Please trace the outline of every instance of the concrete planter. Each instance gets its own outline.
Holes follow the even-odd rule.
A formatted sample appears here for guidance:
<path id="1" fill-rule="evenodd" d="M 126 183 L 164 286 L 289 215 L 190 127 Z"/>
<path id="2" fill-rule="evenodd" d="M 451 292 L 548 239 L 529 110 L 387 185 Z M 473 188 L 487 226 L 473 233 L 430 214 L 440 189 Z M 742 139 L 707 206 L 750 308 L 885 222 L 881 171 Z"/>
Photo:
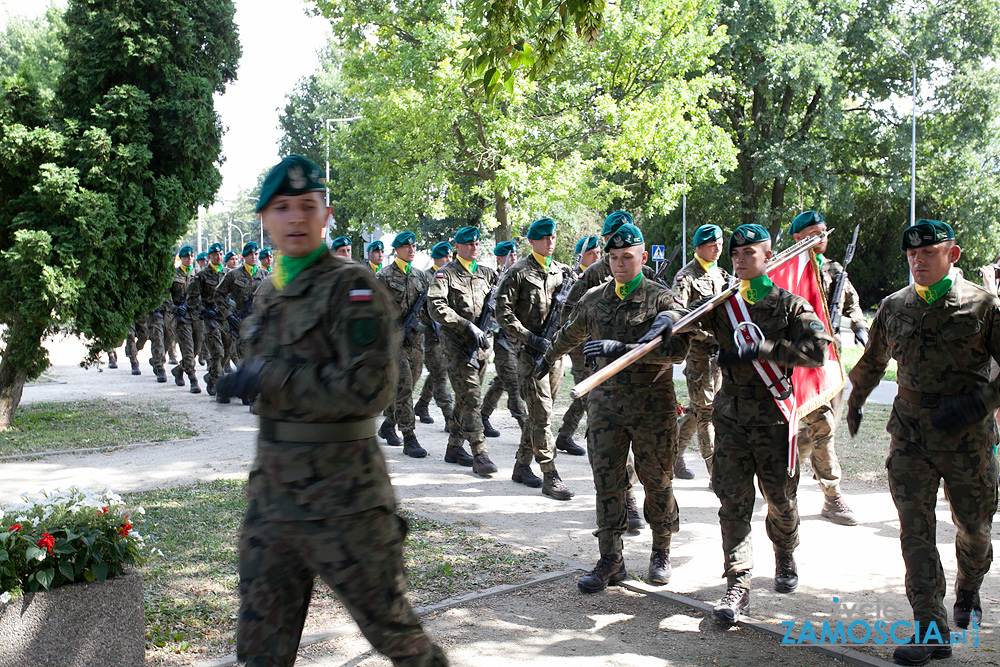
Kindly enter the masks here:
<path id="1" fill-rule="evenodd" d="M 0 606 L 0 667 L 37 667 L 45 665 L 69 667 L 140 667 L 145 664 L 145 622 L 141 575 L 134 571 L 120 577 L 110 578 L 103 583 L 72 584 L 33 594 Z"/>

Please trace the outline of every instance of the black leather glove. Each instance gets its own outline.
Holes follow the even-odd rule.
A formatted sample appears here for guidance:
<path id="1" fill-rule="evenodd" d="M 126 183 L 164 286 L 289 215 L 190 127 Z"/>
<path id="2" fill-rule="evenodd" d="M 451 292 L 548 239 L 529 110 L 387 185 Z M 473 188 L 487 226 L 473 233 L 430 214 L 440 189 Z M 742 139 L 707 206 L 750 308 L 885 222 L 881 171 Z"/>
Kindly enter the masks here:
<path id="1" fill-rule="evenodd" d="M 241 322 L 241 320 L 234 315 L 227 316 L 227 321 L 234 330 L 239 331 Z"/>
<path id="2" fill-rule="evenodd" d="M 536 362 L 533 373 L 535 378 L 540 380 L 547 376 L 551 369 L 551 365 L 543 356 Z"/>
<path id="3" fill-rule="evenodd" d="M 474 339 L 477 346 L 481 349 L 487 349 L 489 346 L 489 338 L 487 333 L 483 331 L 470 320 L 467 324 L 467 329 Z"/>
<path id="4" fill-rule="evenodd" d="M 626 352 L 626 344 L 619 341 L 607 339 L 589 341 L 584 344 L 583 351 L 585 355 L 588 359 L 599 357 L 606 357 L 612 359 L 618 358 Z"/>
<path id="5" fill-rule="evenodd" d="M 849 435 L 853 438 L 858 432 L 863 416 L 863 410 L 861 407 L 855 408 L 848 406 L 846 414 L 846 420 L 847 422 Z"/>
<path id="6" fill-rule="evenodd" d="M 866 328 L 862 328 L 854 333 L 855 342 L 863 347 L 867 346 L 869 335 L 869 330 Z"/>
<path id="7" fill-rule="evenodd" d="M 250 399 L 258 393 L 264 367 L 267 362 L 262 358 L 256 357 L 248 359 L 239 365 L 237 369 L 231 373 L 221 375 L 216 381 L 216 390 L 219 397 L 226 398 L 236 397 Z"/>
<path id="8" fill-rule="evenodd" d="M 718 359 L 719 366 L 723 368 L 747 364 L 758 358 L 759 354 L 759 347 L 756 345 L 752 345 L 745 348 L 734 347 L 724 352 L 720 352 Z"/>
<path id="9" fill-rule="evenodd" d="M 943 431 L 957 431 L 981 422 L 987 418 L 989 411 L 981 397 L 977 394 L 958 396 L 945 400 L 931 416 L 931 423 L 937 429 Z"/>
<path id="10" fill-rule="evenodd" d="M 207 309 L 203 309 L 202 314 L 205 319 L 214 320 L 219 319 L 219 313 L 216 309 L 211 309 L 205 308 Z"/>
<path id="11" fill-rule="evenodd" d="M 551 346 L 551 342 L 543 337 L 533 333 L 529 333 L 528 338 L 527 345 L 537 351 L 543 353 Z"/>
<path id="12" fill-rule="evenodd" d="M 662 336 L 662 345 L 668 345 L 671 338 L 673 322 L 669 315 L 665 313 L 659 313 L 654 320 L 648 332 L 638 340 L 639 343 L 646 343 L 658 336 Z"/>
<path id="13" fill-rule="evenodd" d="M 186 305 L 183 304 L 175 306 L 174 311 L 175 315 L 182 318 L 187 318 L 188 314 L 188 310 Z"/>

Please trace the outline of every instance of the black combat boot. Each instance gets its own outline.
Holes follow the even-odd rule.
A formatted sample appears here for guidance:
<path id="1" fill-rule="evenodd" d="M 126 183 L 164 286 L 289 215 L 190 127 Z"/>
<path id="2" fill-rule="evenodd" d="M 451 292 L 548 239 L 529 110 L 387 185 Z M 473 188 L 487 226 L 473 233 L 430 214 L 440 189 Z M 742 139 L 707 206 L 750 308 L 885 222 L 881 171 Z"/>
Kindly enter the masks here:
<path id="1" fill-rule="evenodd" d="M 404 454 L 413 458 L 423 458 L 427 456 L 427 452 L 419 443 L 414 433 L 404 435 L 402 448 Z"/>
<path id="2" fill-rule="evenodd" d="M 595 593 L 604 589 L 610 584 L 616 584 L 625 579 L 627 575 L 622 554 L 620 552 L 609 554 L 603 554 L 592 571 L 578 579 L 578 587 L 581 592 L 586 594 Z"/>
<path id="3" fill-rule="evenodd" d="M 562 481 L 557 471 L 555 469 L 543 473 L 543 478 L 542 493 L 558 500 L 569 500 L 575 495 Z"/>
<path id="4" fill-rule="evenodd" d="M 107 353 L 108 355 L 108 369 L 118 369 L 117 360 L 117 355 L 115 351 L 111 351 Z"/>
<path id="5" fill-rule="evenodd" d="M 944 659 L 952 657 L 952 648 L 946 639 L 941 642 L 929 642 L 923 645 L 907 644 L 898 646 L 893 653 L 893 661 L 900 665 L 925 665 L 932 659 Z M 914 637 L 913 642 L 918 638 Z"/>
<path id="6" fill-rule="evenodd" d="M 956 601 L 953 607 L 954 620 L 956 625 L 961 628 L 965 629 L 969 627 L 970 621 L 976 626 L 980 625 L 982 620 L 982 609 L 979 592 L 970 590 L 960 589 L 956 589 Z"/>
<path id="7" fill-rule="evenodd" d="M 628 526 L 627 533 L 631 535 L 638 535 L 642 529 L 647 527 L 638 508 L 636 499 L 630 496 L 626 498 L 626 506 L 628 522 Z"/>
<path id="8" fill-rule="evenodd" d="M 493 474 L 498 472 L 498 468 L 490 459 L 486 452 L 482 452 L 473 456 L 472 468 L 474 473 L 485 478 L 490 478 Z"/>
<path id="9" fill-rule="evenodd" d="M 466 451 L 462 445 L 453 445 L 449 444 L 447 447 L 444 458 L 445 462 L 452 463 L 467 467 L 471 467 L 473 464 L 473 457 Z"/>
<path id="10" fill-rule="evenodd" d="M 684 460 L 682 453 L 678 453 L 674 466 L 674 478 L 687 480 L 694 479 L 695 475 L 687 466 Z"/>
<path id="11" fill-rule="evenodd" d="M 841 494 L 834 496 L 829 496 L 825 497 L 824 505 L 821 511 L 821 516 L 836 524 L 850 526 L 858 525 L 858 522 L 853 512 L 846 504 Z"/>
<path id="12" fill-rule="evenodd" d="M 201 393 L 201 389 L 199 385 L 198 380 L 195 374 L 191 373 L 189 376 L 190 384 L 190 393 L 195 394 Z"/>
<path id="13" fill-rule="evenodd" d="M 220 404 L 229 404 L 232 402 L 231 401 L 230 397 L 224 397 L 220 395 L 216 394 L 215 399 L 216 397 L 216 402 Z"/>
<path id="14" fill-rule="evenodd" d="M 515 462 L 511 478 L 515 482 L 523 484 L 531 488 L 538 488 L 542 486 L 542 479 L 535 475 L 529 465 L 520 464 Z"/>
<path id="15" fill-rule="evenodd" d="M 569 455 L 577 456 L 581 456 L 587 453 L 585 449 L 572 440 L 574 439 L 560 435 L 556 437 L 555 445 L 557 449 L 563 451 Z"/>
<path id="16" fill-rule="evenodd" d="M 665 550 L 652 549 L 649 565 L 648 576 L 650 583 L 657 585 L 664 585 L 668 583 L 671 575 L 671 566 L 669 558 L 669 552 Z"/>
<path id="17" fill-rule="evenodd" d="M 774 583 L 774 591 L 781 593 L 790 593 L 796 590 L 799 582 L 795 560 L 792 553 L 783 554 L 775 553 L 776 569 Z"/>
<path id="18" fill-rule="evenodd" d="M 136 376 L 141 375 L 141 371 L 139 366 L 139 362 L 136 360 L 130 360 L 131 368 L 131 375 Z"/>
<path id="19" fill-rule="evenodd" d="M 242 396 L 241 401 L 244 406 L 251 406 L 252 402 L 252 398 L 243 397 Z"/>
<path id="20" fill-rule="evenodd" d="M 385 440 L 386 440 L 386 445 L 396 447 L 404 445 L 396 432 L 395 425 L 386 420 L 384 420 L 378 431 L 378 436 Z"/>
<path id="21" fill-rule="evenodd" d="M 208 395 L 213 397 L 216 396 L 216 391 L 214 383 L 211 378 L 210 374 L 204 374 L 203 378 L 206 384 L 206 391 Z"/>
<path id="22" fill-rule="evenodd" d="M 492 426 L 489 419 L 489 415 L 485 413 L 481 413 L 481 418 L 483 426 L 483 432 L 485 437 L 492 438 L 500 437 L 500 432 Z"/>
<path id="23" fill-rule="evenodd" d="M 184 386 L 184 376 L 183 369 L 179 366 L 175 366 L 171 371 L 176 385 L 182 387 Z"/>
<path id="24" fill-rule="evenodd" d="M 154 375 L 158 383 L 166 383 L 167 381 L 166 370 L 162 367 L 158 368 L 154 368 Z"/>
<path id="25" fill-rule="evenodd" d="M 746 588 L 735 586 L 729 586 L 725 594 L 722 598 L 714 607 L 713 612 L 717 621 L 724 624 L 732 624 L 736 622 L 741 614 L 749 610 L 750 602 L 750 591 Z"/>
<path id="26" fill-rule="evenodd" d="M 423 424 L 433 424 L 435 420 L 429 413 L 429 403 L 423 400 L 418 400 L 413 408 L 414 414 Z"/>

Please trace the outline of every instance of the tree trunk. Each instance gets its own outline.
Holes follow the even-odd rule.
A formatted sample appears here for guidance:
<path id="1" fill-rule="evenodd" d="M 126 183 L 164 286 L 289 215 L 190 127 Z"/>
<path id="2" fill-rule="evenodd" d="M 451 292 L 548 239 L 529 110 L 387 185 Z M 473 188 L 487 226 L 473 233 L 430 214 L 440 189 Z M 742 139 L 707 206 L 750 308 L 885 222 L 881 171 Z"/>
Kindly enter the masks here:
<path id="1" fill-rule="evenodd" d="M 8 344 L 0 361 L 0 431 L 8 429 L 11 425 L 14 415 L 22 397 L 23 389 L 28 377 L 28 370 L 11 359 L 12 347 L 22 342 L 21 338 L 17 335 L 24 324 L 10 324 L 10 330 L 7 338 Z M 41 336 L 39 336 L 37 345 L 41 345 Z"/>
<path id="2" fill-rule="evenodd" d="M 495 213 L 498 225 L 495 231 L 495 237 L 497 242 L 509 241 L 512 237 L 509 221 L 509 203 L 507 197 L 502 190 L 495 193 Z"/>

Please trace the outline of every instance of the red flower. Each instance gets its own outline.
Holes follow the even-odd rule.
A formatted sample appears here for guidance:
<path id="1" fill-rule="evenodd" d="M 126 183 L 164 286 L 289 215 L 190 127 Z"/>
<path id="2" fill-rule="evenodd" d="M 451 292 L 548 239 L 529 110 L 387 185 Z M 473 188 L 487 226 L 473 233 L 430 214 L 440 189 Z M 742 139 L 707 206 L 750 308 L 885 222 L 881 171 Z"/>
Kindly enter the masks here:
<path id="1" fill-rule="evenodd" d="M 107 514 L 108 510 L 108 507 L 107 506 L 97 509 L 98 513 L 102 513 Z"/>
<path id="2" fill-rule="evenodd" d="M 53 536 L 47 532 L 45 532 L 42 537 L 38 540 L 37 545 L 38 547 L 45 548 L 50 554 L 53 552 L 53 548 L 55 544 L 55 540 Z"/>
<path id="3" fill-rule="evenodd" d="M 20 532 L 20 531 L 22 527 L 20 524 L 14 524 L 8 528 L 9 531 L 13 531 Z"/>
<path id="4" fill-rule="evenodd" d="M 133 527 L 131 523 L 127 519 L 121 526 L 118 531 L 117 531 L 119 535 L 126 538 Z"/>

